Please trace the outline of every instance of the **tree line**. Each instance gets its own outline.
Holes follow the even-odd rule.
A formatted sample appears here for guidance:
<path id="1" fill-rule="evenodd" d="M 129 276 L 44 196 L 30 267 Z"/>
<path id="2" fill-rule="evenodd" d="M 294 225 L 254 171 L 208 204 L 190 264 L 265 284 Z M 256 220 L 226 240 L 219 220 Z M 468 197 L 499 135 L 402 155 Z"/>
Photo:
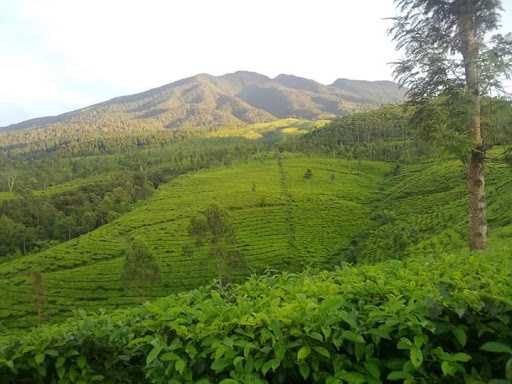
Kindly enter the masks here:
<path id="1" fill-rule="evenodd" d="M 160 147 L 135 150 L 125 154 L 78 157 L 54 156 L 37 159 L 5 159 L 0 172 L 0 192 L 14 192 L 11 197 L 0 202 L 0 257 L 20 255 L 45 249 L 56 244 L 84 234 L 112 221 L 130 209 L 136 201 L 146 198 L 164 182 L 177 175 L 219 165 L 226 166 L 239 161 L 247 161 L 252 157 L 266 156 L 269 144 L 248 142 L 235 139 L 192 141 L 180 146 L 175 143 Z M 68 190 L 58 191 L 61 183 L 76 181 L 78 185 Z M 94 179 L 85 185 L 88 177 Z M 52 186 L 57 192 L 52 192 Z"/>
<path id="2" fill-rule="evenodd" d="M 36 196 L 29 190 L 24 190 L 17 194 L 15 198 L 4 201 L 0 206 L 0 257 L 23 254 L 44 249 L 63 241 L 66 241 L 86 233 L 114 220 L 122 214 L 128 211 L 134 202 L 148 197 L 154 191 L 155 187 L 147 177 L 139 172 L 132 174 L 125 174 L 118 178 L 101 183 L 93 184 L 52 196 Z"/>
<path id="3" fill-rule="evenodd" d="M 403 105 L 387 106 L 374 110 L 347 115 L 332 121 L 323 128 L 309 133 L 298 139 L 284 144 L 285 149 L 310 153 L 323 153 L 350 159 L 362 159 L 388 161 L 410 161 L 442 154 L 459 157 L 465 162 L 468 145 L 466 132 L 467 106 L 464 96 L 460 93 L 449 97 L 445 95 L 433 98 L 427 98 L 417 103 L 407 103 Z M 485 144 L 487 149 L 497 145 L 512 145 L 512 105 L 510 99 L 504 97 L 482 98 L 482 124 Z"/>

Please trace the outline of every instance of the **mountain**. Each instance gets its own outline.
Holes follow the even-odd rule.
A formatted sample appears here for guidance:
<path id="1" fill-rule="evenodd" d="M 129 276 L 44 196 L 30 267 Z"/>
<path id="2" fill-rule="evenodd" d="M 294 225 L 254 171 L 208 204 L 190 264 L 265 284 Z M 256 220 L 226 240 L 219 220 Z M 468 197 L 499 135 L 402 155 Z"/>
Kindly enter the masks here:
<path id="1" fill-rule="evenodd" d="M 295 117 L 310 119 L 329 118 L 345 114 L 351 111 L 375 107 L 383 104 L 401 102 L 405 92 L 392 82 L 375 82 L 340 79 L 329 85 L 324 85 L 309 79 L 282 74 L 273 79 L 254 72 L 240 71 L 220 76 L 201 74 L 180 80 L 145 92 L 117 98 L 81 109 L 56 116 L 38 118 L 1 128 L 0 131 L 7 132 L 45 128 L 38 138 L 58 135 L 92 133 L 99 135 L 120 133 L 149 132 L 187 127 L 211 128 L 269 121 L 280 118 Z"/>
<path id="2" fill-rule="evenodd" d="M 349 99 L 357 103 L 368 104 L 383 104 L 383 100 L 394 102 L 402 100 L 404 96 L 403 89 L 397 89 L 397 84 L 390 81 L 368 81 L 360 80 L 338 79 L 331 85 L 337 90 L 339 95 L 343 98 Z"/>

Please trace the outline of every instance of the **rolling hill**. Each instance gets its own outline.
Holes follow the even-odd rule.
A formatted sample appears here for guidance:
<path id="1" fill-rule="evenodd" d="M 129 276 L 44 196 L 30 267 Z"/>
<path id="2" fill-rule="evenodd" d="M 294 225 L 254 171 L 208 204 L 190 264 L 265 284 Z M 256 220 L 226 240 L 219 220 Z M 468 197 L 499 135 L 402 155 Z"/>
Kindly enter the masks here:
<path id="1" fill-rule="evenodd" d="M 92 310 L 127 306 L 138 302 L 139 298 L 122 287 L 120 276 L 124 261 L 125 239 L 129 236 L 146 241 L 161 267 L 162 282 L 148 294 L 148 298 L 158 297 L 207 284 L 215 276 L 205 248 L 194 248 L 192 253 L 184 251 L 191 241 L 187 231 L 190 218 L 214 203 L 226 208 L 232 216 L 237 231 L 237 248 L 245 258 L 251 272 L 261 272 L 267 269 L 297 271 L 306 266 L 330 268 L 343 262 L 371 263 L 382 260 L 399 259 L 414 255 L 438 255 L 449 250 L 457 251 L 466 247 L 465 223 L 467 202 L 462 164 L 455 161 L 431 161 L 408 165 L 396 172 L 389 164 L 372 161 L 350 161 L 318 156 L 282 154 L 280 158 L 266 156 L 236 165 L 200 171 L 180 176 L 161 187 L 154 196 L 117 220 L 92 232 L 39 253 L 6 260 L 0 264 L 1 290 L 6 294 L 0 305 L 0 323 L 9 328 L 29 327 L 36 323 L 34 294 L 29 275 L 33 270 L 42 272 L 45 290 L 45 310 L 52 322 L 64 319 L 76 308 Z M 488 178 L 489 204 L 489 221 L 494 235 L 510 242 L 512 224 L 507 208 L 512 200 L 512 168 L 502 165 L 490 165 Z M 309 181 L 304 178 L 306 169 L 311 169 L 313 176 Z"/>
<path id="2" fill-rule="evenodd" d="M 121 288 L 120 274 L 124 262 L 125 238 L 131 236 L 145 241 L 157 258 L 162 274 L 162 283 L 149 294 L 151 298 L 196 287 L 207 283 L 216 275 L 209 265 L 207 249 L 195 249 L 192 255 L 186 254 L 183 247 L 191 242 L 187 230 L 190 218 L 214 202 L 229 210 L 236 228 L 238 249 L 246 260 L 251 271 L 256 272 L 268 269 L 287 270 L 299 270 L 306 266 L 328 267 L 341 260 L 340 254 L 348 247 L 352 238 L 369 224 L 368 202 L 374 199 L 378 185 L 390 167 L 384 163 L 347 161 L 320 157 L 289 155 L 281 159 L 265 158 L 233 166 L 201 171 L 181 176 L 162 186 L 151 199 L 115 221 L 85 235 L 42 252 L 0 262 L 1 290 L 7 294 L 0 304 L 0 323 L 8 327 L 20 327 L 34 325 L 36 318 L 33 305 L 33 292 L 28 274 L 35 270 L 43 273 L 47 310 L 51 320 L 59 320 L 69 316 L 71 311 L 78 308 L 87 309 L 109 308 L 138 303 L 137 297 Z M 307 169 L 312 169 L 313 177 L 307 181 L 303 176 Z"/>
<path id="3" fill-rule="evenodd" d="M 311 80 L 291 75 L 280 75 L 273 79 L 257 73 L 241 71 L 220 76 L 201 74 L 137 94 L 119 97 L 111 100 L 57 116 L 38 118 L 1 128 L 0 131 L 9 135 L 1 137 L 0 144 L 13 146 L 59 138 L 65 140 L 82 137 L 105 137 L 111 135 L 139 135 L 144 133 L 189 128 L 204 128 L 213 129 L 229 126 L 238 126 L 250 123 L 266 122 L 281 118 L 325 119 L 345 114 L 351 111 L 376 107 L 384 104 L 401 102 L 404 98 L 404 91 L 392 82 L 377 82 L 344 80 L 340 79 L 329 85 L 324 85 Z"/>

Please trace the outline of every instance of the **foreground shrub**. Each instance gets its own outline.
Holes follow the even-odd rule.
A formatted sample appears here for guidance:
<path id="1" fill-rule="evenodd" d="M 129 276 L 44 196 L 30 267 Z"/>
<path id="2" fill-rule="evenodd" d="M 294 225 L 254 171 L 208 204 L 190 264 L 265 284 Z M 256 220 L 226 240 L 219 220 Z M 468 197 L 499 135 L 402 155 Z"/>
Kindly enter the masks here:
<path id="1" fill-rule="evenodd" d="M 90 315 L 84 315 L 60 325 L 36 329 L 25 335 L 0 338 L 0 382 L 89 383 L 99 382 L 118 383 L 359 383 L 403 382 L 408 383 L 486 383 L 492 380 L 512 380 L 512 255 L 509 248 L 502 246 L 483 254 L 452 255 L 387 262 L 372 266 L 342 268 L 334 272 L 291 274 L 274 277 L 268 276 L 251 279 L 242 285 L 220 290 L 201 289 L 160 300 L 136 309 Z"/>

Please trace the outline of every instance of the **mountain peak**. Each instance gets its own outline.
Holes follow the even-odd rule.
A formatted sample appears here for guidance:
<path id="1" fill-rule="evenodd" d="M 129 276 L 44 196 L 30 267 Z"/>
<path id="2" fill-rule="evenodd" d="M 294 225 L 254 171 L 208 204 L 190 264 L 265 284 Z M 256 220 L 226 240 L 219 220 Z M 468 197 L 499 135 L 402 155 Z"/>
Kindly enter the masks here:
<path id="1" fill-rule="evenodd" d="M 279 74 L 274 80 L 283 85 L 292 88 L 296 89 L 309 91 L 316 92 L 322 91 L 325 86 L 313 80 L 293 75 L 289 74 Z"/>
<path id="2" fill-rule="evenodd" d="M 241 85 L 248 85 L 258 83 L 265 83 L 271 80 L 270 78 L 262 74 L 256 72 L 246 71 L 238 71 L 226 74 L 219 77 L 221 79 L 234 83 Z"/>
<path id="3" fill-rule="evenodd" d="M 361 80 L 342 78 L 338 78 L 330 85 L 334 86 L 336 85 L 340 86 L 344 85 L 365 84 L 385 84 L 394 85 L 398 85 L 392 81 L 386 80 Z"/>
<path id="4" fill-rule="evenodd" d="M 41 136 L 47 128 L 69 131 L 69 135 L 82 131 L 123 134 L 130 134 L 140 131 L 141 127 L 146 131 L 155 131 L 185 127 L 215 127 L 267 121 L 277 118 L 290 117 L 313 119 L 339 116 L 360 108 L 366 108 L 390 102 L 394 103 L 403 99 L 403 93 L 393 82 L 374 82 L 339 79 L 328 87 L 313 80 L 289 74 L 281 74 L 273 79 L 259 73 L 248 71 L 238 71 L 220 76 L 203 73 L 180 80 L 137 94 L 119 97 L 75 111 L 65 113 L 59 116 L 39 118 L 6 127 L 2 131 L 11 132 L 22 129 L 41 129 Z"/>
<path id="5" fill-rule="evenodd" d="M 339 78 L 329 86 L 332 88 L 342 96 L 355 102 L 361 102 L 365 101 L 375 105 L 380 105 L 388 103 L 395 103 L 403 101 L 405 98 L 406 90 L 402 88 L 397 84 L 391 81 L 383 80 L 378 81 L 354 80 L 343 78 Z"/>

